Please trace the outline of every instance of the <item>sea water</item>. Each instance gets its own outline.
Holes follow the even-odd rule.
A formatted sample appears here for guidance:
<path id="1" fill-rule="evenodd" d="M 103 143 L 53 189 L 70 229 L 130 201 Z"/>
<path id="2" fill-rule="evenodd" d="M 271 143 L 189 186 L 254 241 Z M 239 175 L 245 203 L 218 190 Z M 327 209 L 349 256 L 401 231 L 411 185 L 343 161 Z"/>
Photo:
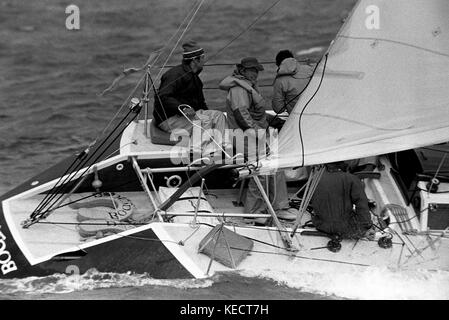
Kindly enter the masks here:
<path id="1" fill-rule="evenodd" d="M 68 29 L 66 23 L 71 11 L 65 12 L 69 3 L 53 0 L 32 1 L 24 0 L 0 0 L 0 190 L 2 194 L 69 155 L 84 148 L 100 136 L 138 81 L 140 75 L 132 75 L 122 81 L 113 92 L 100 95 L 125 68 L 142 66 L 152 51 L 162 48 L 174 33 L 197 1 L 185 0 L 146 1 L 142 0 L 122 0 L 72 1 L 79 8 L 79 29 Z M 204 279 L 157 280 L 146 274 L 131 274 L 102 273 L 93 269 L 83 275 L 65 274 L 20 279 L 0 280 L 0 299 L 215 299 L 306 300 L 335 299 L 449 299 L 449 276 L 447 272 L 414 271 L 404 272 L 379 268 L 368 268 L 363 271 L 323 274 L 318 270 L 300 274 L 275 273 L 268 271 L 255 274 L 249 271 L 220 274 Z M 255 56 L 261 61 L 272 61 L 279 50 L 290 49 L 301 59 L 318 60 L 334 37 L 356 0 L 254 0 L 250 1 L 232 0 L 222 1 L 206 0 L 192 21 L 179 43 L 186 39 L 195 39 L 205 50 L 208 63 L 229 63 L 230 65 L 205 68 L 201 75 L 205 86 L 205 97 L 210 108 L 224 110 L 225 93 L 217 89 L 219 81 L 233 71 L 233 64 L 246 56 Z M 275 71 L 275 65 L 267 65 L 260 75 L 261 92 L 269 99 Z M 176 64 L 180 61 L 180 45 L 175 50 L 170 58 L 165 60 L 178 38 L 173 37 L 159 63 Z M 272 10 L 262 13 L 276 2 Z M 257 18 L 258 22 L 245 31 Z"/>
<path id="2" fill-rule="evenodd" d="M 44 277 L 31 277 L 20 279 L 0 280 L 0 299 L 56 299 L 99 300 L 122 299 L 195 300 L 317 300 L 325 299 L 400 300 L 449 300 L 449 273 L 444 271 L 415 270 L 411 271 L 397 271 L 385 268 L 368 267 L 363 270 L 357 269 L 341 272 L 335 267 L 331 273 L 320 270 L 295 274 L 269 270 L 260 272 L 240 271 L 220 273 L 204 279 L 153 279 L 150 274 L 119 273 L 106 273 L 92 269 L 83 274 L 56 274 Z"/>

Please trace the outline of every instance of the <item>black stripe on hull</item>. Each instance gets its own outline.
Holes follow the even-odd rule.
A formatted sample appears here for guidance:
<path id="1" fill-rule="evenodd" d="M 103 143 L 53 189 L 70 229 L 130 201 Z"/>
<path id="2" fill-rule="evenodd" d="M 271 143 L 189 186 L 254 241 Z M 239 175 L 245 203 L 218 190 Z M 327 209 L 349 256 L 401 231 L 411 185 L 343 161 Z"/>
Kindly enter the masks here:
<path id="1" fill-rule="evenodd" d="M 84 273 L 93 267 L 100 272 L 109 272 L 124 273 L 129 271 L 137 273 L 148 273 L 151 277 L 161 279 L 176 279 L 193 278 L 193 276 L 172 254 L 158 238 L 152 229 L 145 230 L 89 247 L 81 251 L 67 253 L 56 256 L 49 260 L 32 266 L 24 256 L 7 229 L 3 214 L 0 214 L 1 231 L 5 239 L 1 245 L 0 262 L 3 261 L 11 267 L 11 261 L 17 269 L 4 274 L 3 270 L 9 270 L 1 264 L 0 278 L 22 278 L 32 276 L 46 276 L 57 273 L 64 273 L 71 274 L 75 272 Z"/>
<path id="2" fill-rule="evenodd" d="M 151 228 L 137 233 L 126 236 L 90 247 L 85 249 L 85 255 L 77 259 L 65 260 L 65 258 L 57 257 L 36 266 L 46 274 L 58 273 L 70 273 L 75 267 L 81 274 L 92 268 L 94 268 L 101 272 L 111 272 L 124 273 L 129 271 L 137 273 L 148 273 L 151 277 L 161 279 L 186 278 L 193 278 L 193 276 L 172 254 L 158 238 Z"/>

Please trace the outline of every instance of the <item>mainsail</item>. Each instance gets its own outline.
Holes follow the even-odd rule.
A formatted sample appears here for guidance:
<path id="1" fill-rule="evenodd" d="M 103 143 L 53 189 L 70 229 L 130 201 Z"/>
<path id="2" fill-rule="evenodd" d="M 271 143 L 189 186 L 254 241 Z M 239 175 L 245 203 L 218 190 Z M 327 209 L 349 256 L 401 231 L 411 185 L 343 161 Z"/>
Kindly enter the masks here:
<path id="1" fill-rule="evenodd" d="M 388 153 L 430 145 L 449 141 L 449 0 L 361 0 L 356 5 L 318 66 L 314 75 L 279 135 L 277 150 L 264 165 L 267 167 L 291 167 L 332 162 Z"/>

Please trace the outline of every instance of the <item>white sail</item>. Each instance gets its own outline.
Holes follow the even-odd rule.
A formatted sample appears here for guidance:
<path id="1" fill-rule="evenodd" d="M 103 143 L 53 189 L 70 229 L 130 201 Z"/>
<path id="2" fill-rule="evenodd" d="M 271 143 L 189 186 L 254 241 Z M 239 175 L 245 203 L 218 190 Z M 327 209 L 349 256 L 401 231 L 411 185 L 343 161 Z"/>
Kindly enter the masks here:
<path id="1" fill-rule="evenodd" d="M 269 167 L 290 167 L 353 159 L 399 151 L 449 141 L 449 0 L 361 0 L 356 6 L 328 50 L 328 57 L 322 59 L 312 79 L 280 133 L 277 151 L 265 165 Z"/>

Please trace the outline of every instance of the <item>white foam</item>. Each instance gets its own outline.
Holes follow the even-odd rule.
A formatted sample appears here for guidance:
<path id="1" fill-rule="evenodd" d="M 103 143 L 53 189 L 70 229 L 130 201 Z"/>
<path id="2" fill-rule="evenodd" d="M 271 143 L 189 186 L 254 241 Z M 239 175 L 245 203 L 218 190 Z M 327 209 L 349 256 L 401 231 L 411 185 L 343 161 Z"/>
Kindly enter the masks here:
<path id="1" fill-rule="evenodd" d="M 327 48 L 323 47 L 314 47 L 310 48 L 298 51 L 297 53 L 296 51 L 296 55 L 300 56 L 303 55 L 309 55 L 315 53 L 321 52 L 325 50 Z"/>
<path id="2" fill-rule="evenodd" d="M 55 274 L 47 277 L 31 277 L 20 279 L 9 279 L 0 281 L 0 286 L 2 294 L 36 294 L 67 293 L 77 291 L 111 288 L 135 287 L 148 285 L 159 286 L 167 286 L 182 289 L 188 289 L 205 288 L 210 287 L 214 283 L 212 279 L 156 279 L 152 278 L 147 274 L 119 273 L 107 273 L 99 272 L 95 269 L 91 269 L 84 274 L 78 275 Z"/>
<path id="3" fill-rule="evenodd" d="M 269 278 L 290 287 L 299 289 L 303 291 L 324 295 L 332 296 L 332 295 L 344 298 L 367 300 L 399 300 L 406 299 L 435 300 L 445 300 L 449 299 L 449 272 L 445 271 L 412 270 L 393 270 L 385 268 L 375 267 L 358 268 L 356 267 L 333 268 L 323 267 L 322 269 L 318 268 L 301 268 L 301 272 L 278 271 L 266 270 L 259 273 L 248 271 L 240 272 L 243 276 L 256 277 L 254 276 Z"/>

